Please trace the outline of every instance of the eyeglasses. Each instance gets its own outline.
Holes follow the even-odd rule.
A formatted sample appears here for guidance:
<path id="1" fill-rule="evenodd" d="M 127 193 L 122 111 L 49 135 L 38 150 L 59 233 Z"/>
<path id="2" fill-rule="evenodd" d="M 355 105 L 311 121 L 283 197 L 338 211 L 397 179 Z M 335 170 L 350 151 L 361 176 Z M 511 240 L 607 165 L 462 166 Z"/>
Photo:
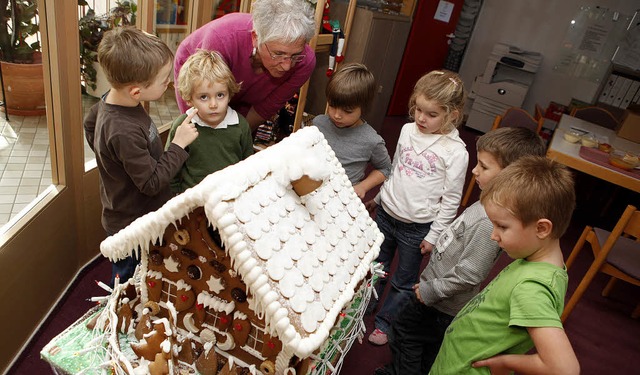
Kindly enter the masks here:
<path id="1" fill-rule="evenodd" d="M 305 58 L 305 54 L 296 54 L 289 56 L 285 54 L 279 53 L 274 54 L 269 48 L 267 44 L 266 43 L 262 44 L 264 45 L 268 52 L 272 60 L 279 62 L 290 60 L 291 64 L 295 64 L 301 61 Z"/>

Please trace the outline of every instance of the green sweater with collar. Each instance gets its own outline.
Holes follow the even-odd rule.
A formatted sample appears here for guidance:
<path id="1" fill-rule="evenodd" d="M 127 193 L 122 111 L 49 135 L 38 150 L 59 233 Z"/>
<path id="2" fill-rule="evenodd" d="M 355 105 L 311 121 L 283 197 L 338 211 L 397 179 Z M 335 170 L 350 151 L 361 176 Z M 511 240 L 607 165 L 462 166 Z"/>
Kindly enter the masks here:
<path id="1" fill-rule="evenodd" d="M 187 148 L 189 156 L 178 173 L 171 181 L 171 189 L 173 193 L 178 194 L 183 192 L 187 189 L 196 185 L 210 174 L 245 159 L 253 154 L 253 143 L 251 131 L 247 121 L 242 115 L 238 114 L 240 122 L 236 125 L 230 125 L 223 129 L 219 129 L 202 126 L 197 127 L 199 135 Z M 167 141 L 167 148 L 174 138 L 177 127 L 183 122 L 187 115 L 183 114 L 174 120 Z"/>

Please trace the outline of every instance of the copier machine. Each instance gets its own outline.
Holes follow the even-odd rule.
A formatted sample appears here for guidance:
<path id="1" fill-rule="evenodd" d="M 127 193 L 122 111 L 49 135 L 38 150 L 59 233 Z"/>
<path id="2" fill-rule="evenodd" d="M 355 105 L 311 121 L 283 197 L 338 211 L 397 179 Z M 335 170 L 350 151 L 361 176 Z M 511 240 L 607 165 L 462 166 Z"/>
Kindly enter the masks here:
<path id="1" fill-rule="evenodd" d="M 473 100 L 472 107 L 466 122 L 466 126 L 485 132 L 490 130 L 497 115 L 502 115 L 509 107 L 520 107 L 523 103 L 530 86 L 543 58 L 540 53 L 522 50 L 517 47 L 498 42 L 493 49 L 483 74 L 477 76 L 472 85 L 469 98 Z"/>

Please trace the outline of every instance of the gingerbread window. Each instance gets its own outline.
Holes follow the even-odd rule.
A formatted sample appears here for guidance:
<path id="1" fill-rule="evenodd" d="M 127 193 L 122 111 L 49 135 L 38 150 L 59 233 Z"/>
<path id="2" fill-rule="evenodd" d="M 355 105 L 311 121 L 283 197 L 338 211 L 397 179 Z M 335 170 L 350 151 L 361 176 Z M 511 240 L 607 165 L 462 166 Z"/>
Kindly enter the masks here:
<path id="1" fill-rule="evenodd" d="M 260 352 L 264 343 L 265 331 L 264 329 L 254 324 L 251 324 L 247 341 L 245 346 L 255 351 Z"/>
<path id="2" fill-rule="evenodd" d="M 226 331 L 230 325 L 232 321 L 231 317 L 224 312 L 220 312 L 210 309 L 206 309 L 205 313 L 206 315 L 205 321 L 209 324 L 214 327 L 218 330 L 222 332 Z"/>

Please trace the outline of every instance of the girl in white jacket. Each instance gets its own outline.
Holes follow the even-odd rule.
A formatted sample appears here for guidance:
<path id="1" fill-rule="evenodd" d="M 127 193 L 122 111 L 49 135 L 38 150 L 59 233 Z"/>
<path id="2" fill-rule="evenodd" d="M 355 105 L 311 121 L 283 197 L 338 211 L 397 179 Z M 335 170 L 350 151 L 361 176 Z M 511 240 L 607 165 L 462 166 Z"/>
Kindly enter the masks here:
<path id="1" fill-rule="evenodd" d="M 433 249 L 433 245 L 440 234 L 455 217 L 460 203 L 468 162 L 468 153 L 456 127 L 461 121 L 465 95 L 463 84 L 458 75 L 448 71 L 432 71 L 419 79 L 414 88 L 409 104 L 409 112 L 415 122 L 405 124 L 402 128 L 394 156 L 391 175 L 384 183 L 375 199 L 367 204 L 370 210 L 377 209 L 376 222 L 385 237 L 377 261 L 383 264 L 385 272 L 389 273 L 392 261 L 398 249 L 398 268 L 391 278 L 391 288 L 375 320 L 376 329 L 369 337 L 370 342 L 377 345 L 387 344 L 387 333 L 398 311 L 413 293 L 412 288 L 418 278 L 422 256 Z M 382 279 L 376 286 L 378 296 L 382 296 L 387 279 Z M 375 307 L 374 301 L 370 307 Z"/>

